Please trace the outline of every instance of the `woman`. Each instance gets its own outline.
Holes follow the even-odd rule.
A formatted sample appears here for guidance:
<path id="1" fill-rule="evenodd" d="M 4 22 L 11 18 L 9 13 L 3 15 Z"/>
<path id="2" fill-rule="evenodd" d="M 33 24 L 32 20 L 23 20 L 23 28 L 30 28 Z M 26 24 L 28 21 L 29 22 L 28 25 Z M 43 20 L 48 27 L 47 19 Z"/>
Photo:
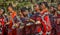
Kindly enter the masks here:
<path id="1" fill-rule="evenodd" d="M 52 35 L 56 35 L 56 18 L 55 18 L 57 15 L 57 11 L 55 7 L 53 6 L 51 6 L 50 9 L 50 14 L 49 15 L 52 27 L 51 34 Z"/>
<path id="2" fill-rule="evenodd" d="M 8 35 L 17 35 L 17 29 L 16 29 L 18 22 L 17 15 L 15 11 L 14 11 L 12 6 L 10 4 L 8 7 L 8 11 L 10 15 L 9 16 L 9 21 L 10 23 L 9 28 Z"/>
<path id="3" fill-rule="evenodd" d="M 60 3 L 58 3 L 58 7 L 57 16 L 57 24 L 56 28 L 57 32 L 57 35 L 60 35 Z"/>
<path id="4" fill-rule="evenodd" d="M 7 35 L 7 31 L 5 30 L 7 30 L 5 24 L 6 23 L 9 21 L 5 19 L 7 19 L 4 14 L 5 13 L 3 8 L 1 8 L 0 11 L 0 35 Z"/>
<path id="5" fill-rule="evenodd" d="M 47 32 L 51 31 L 52 28 L 51 27 L 49 16 L 48 13 L 49 15 L 48 6 L 47 2 L 42 2 L 40 6 L 41 6 L 42 11 L 39 13 L 43 16 L 40 17 L 42 17 L 42 21 L 43 29 L 43 35 L 49 34 Z"/>

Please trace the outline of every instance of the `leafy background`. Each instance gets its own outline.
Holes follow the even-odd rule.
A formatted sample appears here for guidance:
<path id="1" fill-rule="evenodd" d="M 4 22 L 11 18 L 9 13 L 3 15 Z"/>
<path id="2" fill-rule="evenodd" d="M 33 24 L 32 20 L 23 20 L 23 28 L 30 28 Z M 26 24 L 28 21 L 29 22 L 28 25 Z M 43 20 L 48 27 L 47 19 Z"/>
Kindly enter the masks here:
<path id="1" fill-rule="evenodd" d="M 15 10 L 18 10 L 20 8 L 25 7 L 23 6 L 28 7 L 32 7 L 34 3 L 37 3 L 45 1 L 49 3 L 49 5 L 56 5 L 57 1 L 55 0 L 53 1 L 55 2 L 51 3 L 51 0 L 0 0 L 0 8 L 3 7 L 5 8 L 5 11 L 8 11 L 6 10 L 8 5 L 10 4 L 8 3 L 12 3 L 12 4 L 15 8 Z"/>

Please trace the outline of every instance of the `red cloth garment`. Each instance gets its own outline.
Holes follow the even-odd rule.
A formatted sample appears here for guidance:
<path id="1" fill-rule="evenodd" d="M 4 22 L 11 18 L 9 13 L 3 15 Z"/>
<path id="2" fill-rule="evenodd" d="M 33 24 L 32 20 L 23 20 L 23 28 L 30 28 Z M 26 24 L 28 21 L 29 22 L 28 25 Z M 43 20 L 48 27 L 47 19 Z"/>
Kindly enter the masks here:
<path id="1" fill-rule="evenodd" d="M 52 28 L 51 25 L 49 18 L 49 16 L 45 16 L 45 18 L 44 18 L 46 22 L 48 29 L 47 27 L 47 31 L 51 31 Z"/>
<path id="2" fill-rule="evenodd" d="M 42 20 L 43 30 L 43 35 L 47 35 L 46 34 L 47 31 L 51 31 L 52 27 L 51 26 L 50 20 L 48 14 L 49 14 L 47 8 L 45 11 L 44 9 L 41 13 L 42 17 L 41 15 Z"/>
<path id="3" fill-rule="evenodd" d="M 10 23 L 9 27 L 10 31 L 8 34 L 9 35 L 17 35 L 17 30 L 16 29 L 12 29 L 13 21 L 15 22 L 14 19 L 16 16 L 16 12 L 12 12 L 11 15 L 10 15 L 12 19 L 10 19 Z"/>
<path id="4" fill-rule="evenodd" d="M 1 27 L 0 26 L 0 30 L 2 28 L 2 34 L 0 35 L 4 35 L 4 17 L 2 16 L 0 16 L 0 23 L 1 23 L 3 27 Z"/>
<path id="5" fill-rule="evenodd" d="M 2 22 L 2 26 L 4 26 L 4 17 L 3 17 L 1 18 L 0 19 L 1 24 Z"/>
<path id="6" fill-rule="evenodd" d="M 41 24 L 36 24 L 36 29 L 39 34 L 42 30 L 44 35 L 45 34 L 47 29 L 46 30 L 46 25 L 42 20 L 42 15 L 37 17 L 36 16 L 36 21 L 38 21 L 38 23 L 41 22 L 39 23 Z"/>
<path id="7" fill-rule="evenodd" d="M 38 34 L 39 33 L 43 30 L 40 29 L 42 28 L 41 25 L 43 24 L 39 25 L 41 24 L 36 24 Z M 41 17 L 37 17 L 36 20 L 37 21 L 43 22 L 41 20 Z"/>

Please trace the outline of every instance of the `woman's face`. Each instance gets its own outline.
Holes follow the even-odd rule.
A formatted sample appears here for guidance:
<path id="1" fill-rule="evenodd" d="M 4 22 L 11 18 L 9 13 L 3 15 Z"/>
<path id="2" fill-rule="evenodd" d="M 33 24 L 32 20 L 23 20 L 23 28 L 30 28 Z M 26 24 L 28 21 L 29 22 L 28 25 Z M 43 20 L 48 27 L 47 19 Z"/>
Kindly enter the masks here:
<path id="1" fill-rule="evenodd" d="M 46 5 L 42 3 L 41 8 L 43 9 L 47 7 L 44 6 Z"/>
<path id="2" fill-rule="evenodd" d="M 11 12 L 13 11 L 12 7 L 8 7 L 8 11 Z"/>
<path id="3" fill-rule="evenodd" d="M 29 14 L 28 13 L 27 9 L 25 12 L 22 13 L 25 15 Z"/>
<path id="4" fill-rule="evenodd" d="M 37 5 L 35 5 L 34 8 L 34 10 L 39 10 L 39 6 Z"/>
<path id="5" fill-rule="evenodd" d="M 50 10 L 53 11 L 54 9 L 54 7 L 50 7 Z"/>
<path id="6" fill-rule="evenodd" d="M 4 14 L 3 13 L 3 10 L 0 10 L 0 15 Z"/>
<path id="7" fill-rule="evenodd" d="M 58 5 L 58 10 L 60 10 L 60 5 Z"/>

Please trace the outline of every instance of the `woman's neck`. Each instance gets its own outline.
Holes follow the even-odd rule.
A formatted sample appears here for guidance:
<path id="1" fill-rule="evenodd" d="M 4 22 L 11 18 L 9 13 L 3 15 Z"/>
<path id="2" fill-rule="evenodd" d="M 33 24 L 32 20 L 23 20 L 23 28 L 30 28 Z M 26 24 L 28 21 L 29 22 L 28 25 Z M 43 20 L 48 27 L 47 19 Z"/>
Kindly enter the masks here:
<path id="1" fill-rule="evenodd" d="M 48 12 L 48 9 L 46 8 L 42 10 L 41 13 Z"/>
<path id="2" fill-rule="evenodd" d="M 47 8 L 43 8 L 42 10 L 47 10 Z"/>
<path id="3" fill-rule="evenodd" d="M 12 13 L 14 12 L 13 10 Z"/>

